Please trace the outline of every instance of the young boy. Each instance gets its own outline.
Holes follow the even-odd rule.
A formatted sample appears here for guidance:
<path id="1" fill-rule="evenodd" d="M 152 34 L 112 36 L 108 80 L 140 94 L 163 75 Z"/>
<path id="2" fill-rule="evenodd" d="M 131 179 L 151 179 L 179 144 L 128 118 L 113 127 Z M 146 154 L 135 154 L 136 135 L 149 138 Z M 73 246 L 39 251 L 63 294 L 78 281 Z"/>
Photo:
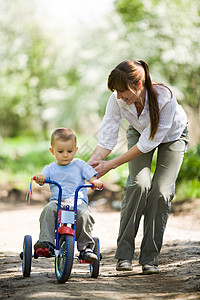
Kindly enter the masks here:
<path id="1" fill-rule="evenodd" d="M 42 185 L 46 179 L 56 181 L 62 186 L 62 200 L 61 207 L 66 207 L 66 205 L 73 205 L 75 191 L 78 186 L 84 184 L 86 180 L 94 184 L 94 188 L 101 188 L 102 184 L 100 180 L 97 180 L 95 176 L 97 173 L 89 164 L 77 158 L 73 158 L 78 149 L 76 136 L 73 130 L 68 128 L 57 128 L 52 134 L 50 152 L 55 155 L 56 161 L 44 167 L 41 174 L 35 174 L 35 182 Z M 98 259 L 96 255 L 93 253 L 94 243 L 92 236 L 92 232 L 94 221 L 89 209 L 88 204 L 87 189 L 82 189 L 79 193 L 77 207 L 77 229 L 76 233 L 77 247 L 80 252 L 80 258 L 86 261 L 93 261 Z M 39 241 L 34 245 L 34 249 L 38 255 L 43 255 L 48 256 L 54 253 L 55 235 L 55 228 L 57 213 L 58 188 L 56 185 L 50 184 L 51 195 L 49 203 L 44 208 L 40 217 L 40 230 Z"/>

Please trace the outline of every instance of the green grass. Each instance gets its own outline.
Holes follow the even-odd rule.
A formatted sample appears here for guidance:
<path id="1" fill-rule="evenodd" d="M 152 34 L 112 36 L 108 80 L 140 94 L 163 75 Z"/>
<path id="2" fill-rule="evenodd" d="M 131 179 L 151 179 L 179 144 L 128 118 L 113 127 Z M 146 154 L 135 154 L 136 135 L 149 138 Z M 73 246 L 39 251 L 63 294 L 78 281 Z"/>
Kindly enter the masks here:
<path id="1" fill-rule="evenodd" d="M 192 180 L 182 181 L 178 184 L 177 183 L 176 194 L 175 201 L 180 201 L 187 200 L 191 199 L 200 198 L 200 181 L 196 179 L 190 179 Z"/>
<path id="2" fill-rule="evenodd" d="M 0 144 L 0 178 L 1 182 L 12 183 L 13 186 L 20 189 L 25 189 L 31 178 L 35 173 L 39 173 L 45 165 L 54 161 L 54 158 L 49 150 L 49 141 L 41 141 L 38 139 L 28 137 L 19 137 L 21 138 L 9 139 L 4 139 Z M 176 186 L 176 194 L 175 201 L 181 201 L 193 198 L 200 198 L 200 143 L 197 147 L 189 149 L 187 154 L 185 156 L 178 178 Z M 111 171 L 104 176 L 104 180 L 107 180 L 116 184 L 123 188 L 126 182 L 128 174 L 128 164 L 124 164 L 116 169 Z M 77 153 L 77 157 L 87 161 L 95 146 L 96 145 L 91 145 L 90 138 L 84 137 L 79 144 L 79 149 L 85 150 Z M 156 153 L 153 158 L 152 167 L 152 176 L 156 166 Z M 111 159 L 115 157 L 114 155 L 110 155 L 108 159 Z"/>
<path id="3" fill-rule="evenodd" d="M 20 138 L 10 139 L 6 139 L 1 143 L 0 156 L 0 178 L 1 182 L 5 182 L 12 183 L 18 187 L 23 188 L 34 174 L 41 171 L 45 164 L 48 164 L 53 161 L 53 156 L 49 153 L 48 148 L 49 147 L 48 142 L 40 142 L 33 138 L 25 138 Z"/>

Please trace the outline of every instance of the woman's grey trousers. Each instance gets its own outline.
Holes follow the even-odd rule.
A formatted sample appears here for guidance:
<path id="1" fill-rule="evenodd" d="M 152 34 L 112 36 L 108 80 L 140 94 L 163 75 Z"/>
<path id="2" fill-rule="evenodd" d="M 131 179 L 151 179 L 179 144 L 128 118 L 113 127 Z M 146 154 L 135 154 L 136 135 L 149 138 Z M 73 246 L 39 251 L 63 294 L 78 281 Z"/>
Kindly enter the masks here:
<path id="1" fill-rule="evenodd" d="M 175 191 L 175 184 L 182 162 L 188 141 L 187 136 L 187 127 L 179 139 L 175 141 L 166 143 L 161 143 L 157 148 L 157 160 L 156 169 L 151 181 L 151 167 L 152 159 L 155 149 L 150 152 L 143 154 L 137 158 L 129 162 L 129 174 L 124 191 L 124 195 L 122 201 L 121 216 L 119 232 L 117 243 L 117 248 L 115 256 L 116 259 L 126 259 L 130 260 L 134 258 L 135 243 L 135 239 L 142 215 L 144 214 L 144 226 L 143 237 L 141 245 L 139 261 L 141 265 L 148 264 L 158 266 L 158 258 L 162 245 L 164 232 L 171 207 L 171 200 L 173 199 Z M 129 149 L 138 142 L 140 135 L 132 126 L 129 126 L 127 133 L 128 147 Z"/>

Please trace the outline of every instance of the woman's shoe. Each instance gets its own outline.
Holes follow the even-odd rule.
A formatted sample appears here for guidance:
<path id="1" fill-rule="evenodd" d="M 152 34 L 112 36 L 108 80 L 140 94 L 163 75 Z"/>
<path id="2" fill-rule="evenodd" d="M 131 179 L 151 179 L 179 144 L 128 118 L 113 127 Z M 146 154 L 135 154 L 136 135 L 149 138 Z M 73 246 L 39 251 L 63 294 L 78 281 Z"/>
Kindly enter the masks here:
<path id="1" fill-rule="evenodd" d="M 142 266 L 142 270 L 144 275 L 157 274 L 159 273 L 159 271 L 158 267 L 157 267 L 153 265 L 149 265 L 147 264 Z"/>
<path id="2" fill-rule="evenodd" d="M 132 260 L 120 259 L 119 259 L 116 266 L 116 270 L 119 271 L 131 271 L 132 269 Z"/>

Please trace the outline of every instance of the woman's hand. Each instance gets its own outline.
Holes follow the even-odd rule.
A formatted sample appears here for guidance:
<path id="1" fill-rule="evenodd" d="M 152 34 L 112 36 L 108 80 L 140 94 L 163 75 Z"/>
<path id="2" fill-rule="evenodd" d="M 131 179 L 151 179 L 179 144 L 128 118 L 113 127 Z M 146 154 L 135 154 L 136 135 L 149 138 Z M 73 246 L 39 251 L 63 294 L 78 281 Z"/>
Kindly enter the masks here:
<path id="1" fill-rule="evenodd" d="M 137 145 L 134 145 L 133 147 L 129 149 L 126 153 L 120 155 L 111 160 L 107 161 L 101 160 L 96 160 L 91 161 L 90 165 L 98 172 L 97 178 L 99 178 L 104 175 L 112 169 L 114 169 L 125 163 L 126 163 L 138 157 L 143 154 L 138 148 Z"/>
<path id="2" fill-rule="evenodd" d="M 91 165 L 98 173 L 96 179 L 97 177 L 97 179 L 101 177 L 111 170 L 112 169 L 113 169 L 111 161 L 106 161 L 100 160 L 98 161 L 94 161 Z"/>

